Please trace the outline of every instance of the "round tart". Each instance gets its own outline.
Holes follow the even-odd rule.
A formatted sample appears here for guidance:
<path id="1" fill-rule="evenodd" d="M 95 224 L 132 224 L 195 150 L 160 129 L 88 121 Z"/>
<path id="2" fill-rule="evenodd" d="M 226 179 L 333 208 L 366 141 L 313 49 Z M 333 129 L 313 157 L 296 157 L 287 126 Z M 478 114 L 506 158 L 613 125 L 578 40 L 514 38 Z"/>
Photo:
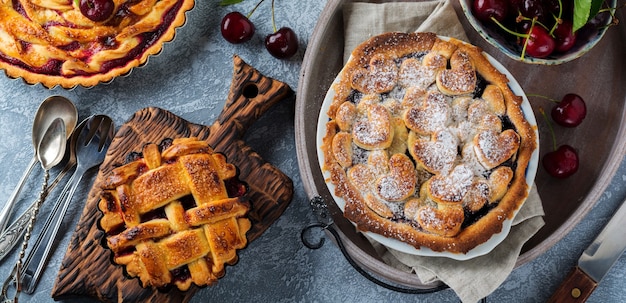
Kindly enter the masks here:
<path id="1" fill-rule="evenodd" d="M 139 277 L 143 287 L 155 287 L 163 290 L 175 285 L 180 290 L 188 290 L 192 283 L 203 286 L 215 283 L 225 273 L 225 264 L 233 264 L 238 260 L 237 251 L 247 245 L 246 233 L 252 225 L 246 216 L 251 206 L 244 198 L 248 186 L 238 180 L 237 168 L 232 164 L 227 163 L 224 155 L 214 152 L 208 144 L 195 138 L 181 138 L 172 140 L 166 140 L 160 144 L 146 144 L 141 153 L 131 153 L 126 164 L 114 169 L 103 183 L 99 208 L 104 213 L 98 224 L 106 232 L 106 246 L 113 251 L 113 262 L 125 266 L 126 273 L 131 277 Z"/>
<path id="2" fill-rule="evenodd" d="M 162 44 L 173 39 L 176 28 L 185 23 L 185 12 L 194 7 L 194 0 L 148 0 L 132 1 L 110 0 L 15 0 L 3 2 L 0 6 L 0 68 L 4 69 L 9 77 L 22 78 L 28 83 L 33 84 L 40 83 L 49 88 L 59 85 L 65 88 L 71 88 L 79 85 L 90 87 L 102 82 L 107 82 L 146 62 L 149 56 L 158 53 L 162 48 Z"/>
<path id="3" fill-rule="evenodd" d="M 386 33 L 371 38 L 357 47 L 331 87 L 333 94 L 329 105 L 320 116 L 321 135 L 319 140 L 321 165 L 332 193 L 344 203 L 344 216 L 353 222 L 359 230 L 398 240 L 417 250 L 423 249 L 455 255 L 465 254 L 484 243 L 503 230 L 504 222 L 512 219 L 526 199 L 532 182 L 527 177 L 530 159 L 536 157 L 537 139 L 536 129 L 525 117 L 521 107 L 523 99 L 511 90 L 507 76 L 495 68 L 479 48 L 454 39 L 443 39 L 432 33 Z"/>

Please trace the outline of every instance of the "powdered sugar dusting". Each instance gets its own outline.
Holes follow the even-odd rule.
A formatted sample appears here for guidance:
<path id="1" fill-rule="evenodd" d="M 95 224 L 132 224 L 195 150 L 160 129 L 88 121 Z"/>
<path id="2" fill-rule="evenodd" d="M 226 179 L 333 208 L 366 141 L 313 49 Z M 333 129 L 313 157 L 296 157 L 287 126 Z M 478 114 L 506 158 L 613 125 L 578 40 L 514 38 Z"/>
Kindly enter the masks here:
<path id="1" fill-rule="evenodd" d="M 474 175 L 472 171 L 462 164 L 455 167 L 450 174 L 436 176 L 430 179 L 429 188 L 430 191 L 433 196 L 447 202 L 460 202 L 463 198 L 472 184 L 472 180 Z"/>
<path id="2" fill-rule="evenodd" d="M 361 110 L 356 122 L 354 124 L 352 132 L 354 136 L 354 140 L 362 147 L 368 149 L 384 148 L 388 147 L 391 142 L 392 136 L 392 130 L 391 115 L 385 106 L 378 104 L 373 104 L 371 105 L 364 105 L 365 109 Z"/>
<path id="3" fill-rule="evenodd" d="M 418 229 L 453 237 L 465 216 L 464 212 L 480 208 L 492 183 L 487 181 L 493 168 L 483 163 L 482 158 L 491 158 L 502 152 L 501 145 L 513 144 L 514 138 L 499 138 L 502 128 L 501 117 L 494 113 L 480 96 L 474 97 L 478 77 L 467 53 L 453 52 L 449 63 L 440 53 L 433 51 L 417 55 L 407 54 L 395 59 L 375 55 L 348 76 L 352 88 L 349 102 L 355 105 L 357 111 L 352 124 L 345 120 L 343 125 L 352 125 L 350 130 L 353 140 L 352 158 L 353 166 L 360 166 L 359 170 L 349 174 L 349 178 L 357 191 L 368 198 L 368 207 L 385 218 L 389 210 L 393 215 L 392 221 L 411 221 L 411 225 Z M 394 159 L 407 158 L 407 163 L 394 167 Z M 352 113 L 347 110 L 340 115 L 349 117 Z M 405 206 L 410 207 L 405 217 Z M 390 40 L 389 45 L 396 43 Z"/>

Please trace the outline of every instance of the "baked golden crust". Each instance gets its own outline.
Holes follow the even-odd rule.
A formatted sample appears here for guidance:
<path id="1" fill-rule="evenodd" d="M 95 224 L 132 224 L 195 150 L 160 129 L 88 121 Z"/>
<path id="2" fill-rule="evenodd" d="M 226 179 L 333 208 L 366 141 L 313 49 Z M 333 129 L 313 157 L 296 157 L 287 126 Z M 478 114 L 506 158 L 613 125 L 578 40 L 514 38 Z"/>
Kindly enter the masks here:
<path id="1" fill-rule="evenodd" d="M 322 141 L 323 170 L 330 173 L 329 182 L 335 185 L 335 195 L 345 199 L 344 216 L 354 222 L 359 230 L 372 232 L 403 241 L 417 248 L 426 247 L 439 252 L 466 253 L 501 231 L 503 222 L 512 217 L 526 199 L 529 186 L 526 181 L 526 169 L 537 142 L 535 131 L 524 117 L 521 107 L 522 98 L 514 94 L 508 86 L 509 80 L 493 66 L 478 48 L 454 39 L 443 40 L 432 33 L 386 33 L 367 40 L 356 48 L 333 85 L 335 94 L 327 113 L 329 118 Z"/>
<path id="2" fill-rule="evenodd" d="M 169 0 L 113 1 L 115 8 L 111 16 L 103 21 L 93 21 L 82 14 L 77 1 L 33 0 L 19 0 L 17 1 L 3 1 L 0 7 L 0 66 L 11 78 L 22 78 L 28 83 L 33 84 L 40 83 L 49 88 L 59 85 L 65 88 L 72 88 L 78 85 L 90 87 L 128 73 L 132 69 L 145 63 L 148 57 L 161 51 L 163 43 L 173 39 L 176 29 L 185 23 L 185 12 L 194 7 L 194 0 Z"/>
<path id="3" fill-rule="evenodd" d="M 224 264 L 234 264 L 237 260 L 236 250 L 245 247 L 247 243 L 246 232 L 252 227 L 247 215 L 251 205 L 244 199 L 245 185 L 238 180 L 236 167 L 228 163 L 222 154 L 215 153 L 206 142 L 191 138 L 173 139 L 170 146 L 161 151 L 160 146 L 152 143 L 144 146 L 141 158 L 114 169 L 104 182 L 99 207 L 103 214 L 98 224 L 106 232 L 107 246 L 112 250 L 114 263 L 125 265 L 127 274 L 139 277 L 144 287 L 153 286 L 159 288 L 175 285 L 181 290 L 186 290 L 194 283 L 199 286 L 214 284 L 224 273 Z"/>

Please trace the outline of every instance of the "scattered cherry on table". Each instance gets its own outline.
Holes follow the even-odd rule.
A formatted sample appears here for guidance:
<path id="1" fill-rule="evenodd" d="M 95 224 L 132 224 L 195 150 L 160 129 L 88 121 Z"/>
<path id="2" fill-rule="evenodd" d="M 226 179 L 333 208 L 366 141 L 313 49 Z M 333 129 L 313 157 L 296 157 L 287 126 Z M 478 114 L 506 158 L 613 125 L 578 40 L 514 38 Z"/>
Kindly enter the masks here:
<path id="1" fill-rule="evenodd" d="M 575 127 L 581 124 L 585 117 L 587 112 L 585 103 L 582 97 L 576 94 L 572 93 L 568 93 L 563 97 L 561 101 L 554 106 L 551 111 L 551 115 L 554 121 L 560 125 L 567 127 Z"/>
<path id="2" fill-rule="evenodd" d="M 298 39 L 296 33 L 289 27 L 283 27 L 278 30 L 276 30 L 275 16 L 274 11 L 274 0 L 272 0 L 272 5 L 271 9 L 272 17 L 272 24 L 274 31 L 274 33 L 267 35 L 265 39 L 265 46 L 269 53 L 276 58 L 281 59 L 287 59 L 291 57 L 297 53 L 298 49 Z"/>
<path id="3" fill-rule="evenodd" d="M 298 48 L 298 41 L 297 36 L 293 30 L 288 27 L 283 27 L 273 33 L 266 36 L 265 41 L 265 46 L 269 53 L 273 56 L 279 59 L 284 59 L 292 57 L 297 52 Z"/>
<path id="4" fill-rule="evenodd" d="M 224 39 L 229 42 L 235 44 L 243 43 L 251 39 L 255 32 L 255 25 L 251 22 L 247 16 L 245 16 L 239 12 L 234 11 L 229 13 L 224 16 L 221 22 L 221 33 Z"/>
<path id="5" fill-rule="evenodd" d="M 578 170 L 579 164 L 579 158 L 577 153 L 575 149 L 569 145 L 561 145 L 559 148 L 544 155 L 542 163 L 547 172 L 551 175 L 558 178 L 566 178 L 574 174 Z"/>
<path id="6" fill-rule="evenodd" d="M 579 157 L 577 151 L 571 146 L 566 144 L 562 145 L 557 148 L 555 132 L 544 110 L 540 106 L 539 110 L 544 118 L 549 128 L 552 139 L 553 146 L 553 150 L 544 155 L 542 161 L 543 166 L 547 173 L 554 177 L 563 179 L 572 175 L 578 171 L 579 165 Z"/>

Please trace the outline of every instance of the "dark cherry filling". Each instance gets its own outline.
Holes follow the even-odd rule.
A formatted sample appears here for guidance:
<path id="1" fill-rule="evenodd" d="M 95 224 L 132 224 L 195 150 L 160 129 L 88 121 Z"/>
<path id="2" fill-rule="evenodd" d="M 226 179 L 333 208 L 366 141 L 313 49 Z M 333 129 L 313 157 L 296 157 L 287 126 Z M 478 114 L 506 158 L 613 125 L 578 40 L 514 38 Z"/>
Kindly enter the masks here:
<path id="1" fill-rule="evenodd" d="M 501 116 L 500 119 L 502 123 L 502 129 L 503 131 L 509 129 L 517 130 L 516 129 L 514 125 L 508 116 Z"/>
<path id="2" fill-rule="evenodd" d="M 191 279 L 191 274 L 187 265 L 184 265 L 180 267 L 172 270 L 171 269 L 170 273 L 172 276 L 172 282 L 163 286 L 157 288 L 159 292 L 166 293 L 167 293 L 172 289 L 174 284 L 177 282 L 184 282 L 189 279 Z"/>
<path id="3" fill-rule="evenodd" d="M 479 98 L 481 97 L 488 83 L 480 74 L 476 73 L 476 77 L 477 79 L 475 88 L 472 94 L 472 96 L 474 99 Z"/>
<path id="4" fill-rule="evenodd" d="M 348 100 L 349 101 L 356 104 L 362 99 L 363 95 L 364 94 L 356 90 L 352 89 L 347 98 Z"/>
<path id="5" fill-rule="evenodd" d="M 244 195 L 245 195 L 248 190 L 248 188 L 247 184 L 239 180 L 235 177 L 225 180 L 224 182 L 228 195 L 231 198 L 240 197 Z"/>
<path id="6" fill-rule="evenodd" d="M 119 224 L 108 232 L 107 233 L 106 232 L 107 236 L 113 236 L 118 235 L 123 232 L 126 228 L 124 224 Z"/>
<path id="7" fill-rule="evenodd" d="M 132 60 L 137 59 L 149 48 L 154 45 L 169 27 L 182 5 L 182 0 L 178 2 L 163 16 L 161 25 L 155 31 L 144 33 L 138 36 L 141 42 L 124 57 L 103 63 L 100 69 L 99 73 L 105 73 L 116 68 L 122 67 Z M 0 54 L 0 60 L 34 73 L 58 76 L 61 76 L 61 69 L 63 62 L 55 59 L 40 67 L 32 67 L 17 59 L 8 57 L 4 54 Z M 110 23 L 119 22 L 120 18 L 131 14 L 127 8 L 120 8 L 117 14 Z M 25 11 L 19 0 L 12 0 L 13 8 L 22 15 L 28 17 Z M 103 46 L 113 48 L 117 42 L 111 37 L 104 37 Z M 59 47 L 61 50 L 74 50 L 79 49 L 78 43 Z M 75 75 L 64 77 L 83 76 L 89 76 L 89 73 L 77 71 Z M 86 56 L 89 57 L 92 53 L 87 52 Z"/>
<path id="8" fill-rule="evenodd" d="M 399 58 L 394 59 L 394 61 L 398 66 L 398 67 L 406 60 L 412 58 L 416 59 L 420 59 L 424 57 L 428 52 L 414 52 L 416 53 L 411 53 Z"/>
<path id="9" fill-rule="evenodd" d="M 102 197 L 102 198 L 106 200 L 106 206 L 108 211 L 110 212 L 114 212 L 118 210 L 117 207 L 116 203 L 113 196 L 110 192 L 103 192 Z"/>
<path id="10" fill-rule="evenodd" d="M 188 210 L 192 208 L 197 207 L 197 204 L 195 200 L 192 195 L 187 195 L 179 199 L 184 210 Z"/>
<path id="11" fill-rule="evenodd" d="M 161 219 L 166 218 L 165 207 L 162 207 L 155 209 L 141 215 L 140 218 L 140 222 L 146 222 L 157 219 Z"/>
<path id="12" fill-rule="evenodd" d="M 164 138 L 159 144 L 159 150 L 161 151 L 165 150 L 171 146 L 173 141 L 173 139 L 171 138 Z"/>
<path id="13" fill-rule="evenodd" d="M 138 175 L 142 175 L 143 174 L 149 170 L 148 166 L 146 164 L 142 164 L 137 167 L 137 171 Z"/>
<path id="14" fill-rule="evenodd" d="M 463 229 L 475 223 L 480 219 L 486 215 L 490 211 L 497 206 L 497 203 L 486 203 L 479 211 L 475 212 L 473 212 L 466 210 L 464 212 L 465 219 L 462 225 Z"/>
<path id="15" fill-rule="evenodd" d="M 80 47 L 80 43 L 75 41 L 64 46 L 60 46 L 59 49 L 61 49 L 65 51 L 74 51 L 79 49 Z"/>
<path id="16" fill-rule="evenodd" d="M 13 7 L 18 13 L 27 18 L 30 20 L 30 18 L 28 18 L 28 16 L 24 8 L 19 0 L 12 0 L 12 5 Z"/>
<path id="17" fill-rule="evenodd" d="M 126 156 L 125 160 L 125 164 L 127 164 L 138 160 L 143 158 L 143 154 L 140 152 L 131 152 Z"/>
<path id="18" fill-rule="evenodd" d="M 172 270 L 171 269 L 172 279 L 175 283 L 176 281 L 183 282 L 192 277 L 191 276 L 189 269 L 187 265 L 184 265 L 180 267 Z"/>
<path id="19" fill-rule="evenodd" d="M 133 246 L 130 246 L 126 248 L 117 252 L 115 255 L 116 258 L 119 257 L 127 256 L 133 254 L 136 250 L 137 249 Z"/>

